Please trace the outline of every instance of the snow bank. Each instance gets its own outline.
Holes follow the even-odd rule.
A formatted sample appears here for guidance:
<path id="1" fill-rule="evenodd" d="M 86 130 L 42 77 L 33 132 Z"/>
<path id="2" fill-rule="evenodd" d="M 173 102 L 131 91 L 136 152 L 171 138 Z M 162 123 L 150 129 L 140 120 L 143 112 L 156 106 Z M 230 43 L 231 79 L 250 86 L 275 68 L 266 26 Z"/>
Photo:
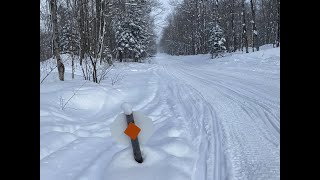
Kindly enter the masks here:
<path id="1" fill-rule="evenodd" d="M 176 157 L 157 148 L 147 147 L 142 147 L 142 155 L 144 160 L 141 164 L 136 162 L 133 157 L 131 146 L 115 154 L 106 170 L 105 176 L 104 180 L 166 180 L 187 180 L 192 178 L 189 175 L 182 171 L 180 167 L 184 165 L 184 159 L 180 159 Z"/>

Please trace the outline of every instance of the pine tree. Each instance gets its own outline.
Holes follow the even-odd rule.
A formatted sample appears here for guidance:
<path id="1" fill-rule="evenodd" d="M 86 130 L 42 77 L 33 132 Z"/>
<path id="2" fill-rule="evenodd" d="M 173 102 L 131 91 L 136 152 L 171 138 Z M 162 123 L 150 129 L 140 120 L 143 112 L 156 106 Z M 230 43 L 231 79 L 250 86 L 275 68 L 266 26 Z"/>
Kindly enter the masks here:
<path id="1" fill-rule="evenodd" d="M 128 57 L 133 58 L 133 57 L 138 58 L 142 50 L 141 40 L 139 38 L 140 27 L 133 23 L 126 21 L 124 23 L 120 22 L 116 32 L 117 49 L 124 57 Z"/>
<path id="2" fill-rule="evenodd" d="M 60 6 L 58 10 L 60 10 L 58 12 L 60 16 L 60 20 L 59 33 L 60 31 L 59 37 L 61 44 L 60 42 L 60 47 L 61 53 L 71 53 L 75 54 L 78 50 L 79 39 L 79 35 L 76 28 L 73 24 L 75 24 L 75 22 L 73 22 L 72 16 L 72 12 L 65 8 L 61 6 Z"/>
<path id="3" fill-rule="evenodd" d="M 145 5 L 142 1 L 137 1 L 131 0 L 126 4 L 124 14 L 119 17 L 117 17 L 116 22 L 116 34 L 115 32 L 116 40 L 116 45 L 119 57 L 122 62 L 122 57 L 134 59 L 137 63 L 138 60 L 146 50 L 146 46 L 148 34 L 147 30 L 146 25 L 145 15 L 143 9 Z"/>
<path id="4" fill-rule="evenodd" d="M 226 41 L 224 36 L 223 31 L 219 25 L 217 24 L 211 29 L 210 34 L 209 40 L 210 48 L 210 52 L 212 56 L 212 58 L 214 58 L 220 55 L 226 51 L 225 43 Z"/>

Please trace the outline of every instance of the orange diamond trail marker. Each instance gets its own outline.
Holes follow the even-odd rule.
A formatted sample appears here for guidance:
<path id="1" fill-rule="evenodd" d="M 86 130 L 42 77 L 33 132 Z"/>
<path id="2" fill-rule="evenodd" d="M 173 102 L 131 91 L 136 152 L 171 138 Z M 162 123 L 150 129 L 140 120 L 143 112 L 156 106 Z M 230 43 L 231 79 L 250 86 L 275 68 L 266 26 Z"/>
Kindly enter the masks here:
<path id="1" fill-rule="evenodd" d="M 124 132 L 125 134 L 129 136 L 132 140 L 135 140 L 136 139 L 138 135 L 141 130 L 139 127 L 134 124 L 135 123 L 130 122 L 128 126 Z"/>
<path id="2" fill-rule="evenodd" d="M 141 153 L 139 140 L 143 144 L 147 142 L 147 141 L 151 136 L 154 131 L 154 127 L 153 124 L 152 119 L 147 117 L 138 111 L 132 111 L 133 106 L 128 103 L 123 103 L 121 106 L 123 113 L 120 113 L 116 118 L 110 125 L 111 134 L 115 141 L 127 145 L 131 144 L 134 160 L 139 163 L 143 163 L 142 153 Z M 130 158 L 132 157 L 127 157 Z"/>

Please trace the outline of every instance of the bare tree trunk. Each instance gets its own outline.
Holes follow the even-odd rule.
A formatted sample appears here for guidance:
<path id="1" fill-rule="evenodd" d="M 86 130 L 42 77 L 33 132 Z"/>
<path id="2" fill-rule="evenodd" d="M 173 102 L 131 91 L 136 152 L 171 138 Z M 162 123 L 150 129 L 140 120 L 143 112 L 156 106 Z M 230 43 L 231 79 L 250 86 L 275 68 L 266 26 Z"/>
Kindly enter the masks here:
<path id="1" fill-rule="evenodd" d="M 96 66 L 97 62 L 96 59 L 90 56 L 89 55 L 91 62 L 93 68 L 92 71 L 93 82 L 98 83 L 97 72 Z"/>
<path id="2" fill-rule="evenodd" d="M 277 42 L 276 47 L 279 47 L 280 45 L 280 0 L 277 0 Z"/>
<path id="3" fill-rule="evenodd" d="M 54 52 L 57 62 L 57 66 L 59 74 L 59 79 L 62 81 L 64 81 L 64 74 L 65 70 L 64 65 L 62 62 L 60 55 L 58 38 L 59 36 L 58 31 L 57 14 L 57 7 L 56 0 L 50 0 L 51 19 L 52 23 L 53 35 L 53 40 Z"/>
<path id="4" fill-rule="evenodd" d="M 71 57 L 72 55 L 72 79 L 74 79 L 75 66 L 74 65 L 74 54 L 72 53 Z"/>
<path id="5" fill-rule="evenodd" d="M 214 7 L 215 11 L 215 20 L 214 18 L 215 24 L 215 28 L 217 26 L 219 18 L 218 13 L 218 0 L 216 0 L 215 3 L 215 9 Z"/>
<path id="6" fill-rule="evenodd" d="M 99 43 L 99 50 L 100 66 L 102 63 L 102 56 L 104 48 L 104 42 L 106 31 L 106 25 L 107 27 L 106 19 L 105 15 L 107 7 L 105 7 L 109 5 L 109 2 L 107 2 L 103 1 L 103 3 L 99 2 L 101 7 L 100 6 L 99 12 L 100 16 L 99 21 L 99 37 L 98 35 Z M 107 61 L 109 65 L 112 65 L 112 61 L 108 58 L 107 57 Z"/>
<path id="7" fill-rule="evenodd" d="M 232 0 L 231 10 L 230 14 L 231 12 L 231 24 L 232 36 L 231 40 L 233 41 L 232 44 L 233 48 L 232 52 L 235 52 L 237 49 L 236 35 L 235 32 L 235 26 L 234 22 L 235 18 L 234 15 L 235 17 L 235 10 L 234 8 L 235 4 L 234 0 Z"/>
<path id="8" fill-rule="evenodd" d="M 86 71 L 86 75 L 85 73 L 86 79 L 87 80 L 91 81 L 90 80 L 90 71 L 88 67 L 88 61 L 89 60 L 85 59 Z"/>
<path id="9" fill-rule="evenodd" d="M 254 53 L 254 49 L 256 46 L 257 51 L 259 51 L 258 38 L 258 34 L 256 26 L 256 20 L 255 11 L 254 7 L 253 0 L 250 0 L 251 5 L 252 17 L 252 29 L 253 27 L 252 32 L 253 30 L 252 37 L 252 49 Z"/>
<path id="10" fill-rule="evenodd" d="M 267 44 L 267 36 L 266 38 L 267 31 L 266 18 L 265 5 L 264 0 L 261 0 L 261 10 L 263 25 L 263 33 L 264 31 L 263 38 L 263 43 L 266 44 Z"/>
<path id="11" fill-rule="evenodd" d="M 80 64 L 82 68 L 82 69 L 84 73 L 84 70 L 82 66 L 83 58 L 84 60 L 85 46 L 85 41 L 84 24 L 84 0 L 79 0 L 79 10 L 80 8 L 79 13 L 80 15 L 79 16 L 78 23 L 79 21 L 80 41 Z"/>
<path id="12" fill-rule="evenodd" d="M 101 10 L 101 1 L 97 0 L 96 1 L 96 13 L 94 16 L 94 9 L 93 7 L 91 8 L 92 12 L 91 11 L 92 15 L 95 19 L 93 22 L 91 36 L 90 35 L 88 41 L 90 41 L 90 44 L 88 45 L 89 49 L 89 55 L 91 62 L 92 68 L 92 72 L 93 82 L 98 83 L 97 68 L 97 64 L 99 57 L 101 60 L 101 53 L 98 51 L 102 51 L 103 47 L 103 39 L 100 41 L 99 37 L 100 38 L 104 36 L 100 33 L 100 27 L 101 23 L 100 21 L 102 17 L 102 14 L 100 14 Z M 88 27 L 87 34 L 89 34 L 89 22 L 87 22 Z M 93 0 L 91 2 L 92 7 L 94 3 Z"/>
<path id="13" fill-rule="evenodd" d="M 89 9 L 90 11 L 89 6 L 89 0 L 85 0 L 85 2 L 83 6 L 84 8 L 84 16 L 85 14 L 84 18 L 85 26 L 84 25 L 85 31 L 84 29 L 85 37 L 85 53 L 86 53 L 88 57 L 89 55 L 89 53 L 91 49 L 91 44 L 93 43 L 89 40 L 93 39 L 90 37 L 90 24 Z"/>
<path id="14" fill-rule="evenodd" d="M 86 71 L 83 66 L 83 62 L 85 51 L 85 41 L 84 24 L 84 0 L 79 0 L 79 17 L 78 21 L 79 25 L 79 29 L 80 33 L 79 32 L 80 38 L 80 60 L 79 58 L 81 68 L 82 70 L 84 79 L 87 80 Z"/>
<path id="15" fill-rule="evenodd" d="M 242 35 L 244 45 L 246 48 L 246 53 L 249 53 L 248 48 L 248 40 L 246 26 L 245 11 L 245 0 L 242 0 L 242 13 L 243 25 L 242 23 L 243 29 L 243 33 L 242 31 L 243 37 Z"/>
<path id="16" fill-rule="evenodd" d="M 103 42 L 103 35 L 104 37 L 103 31 L 103 27 L 102 29 L 104 18 L 103 9 L 103 5 L 102 3 L 106 3 L 104 1 L 101 3 L 101 0 L 96 0 L 96 21 L 97 19 L 96 26 L 97 31 L 96 34 L 96 42 L 99 43 L 98 50 L 99 55 L 98 55 L 100 58 L 100 65 L 102 64 L 102 60 Z M 102 41 L 101 39 L 102 37 Z"/>
<path id="17" fill-rule="evenodd" d="M 119 58 L 119 61 L 122 62 L 123 62 L 122 57 L 123 59 L 123 53 L 119 50 L 118 52 L 119 56 L 118 54 Z"/>

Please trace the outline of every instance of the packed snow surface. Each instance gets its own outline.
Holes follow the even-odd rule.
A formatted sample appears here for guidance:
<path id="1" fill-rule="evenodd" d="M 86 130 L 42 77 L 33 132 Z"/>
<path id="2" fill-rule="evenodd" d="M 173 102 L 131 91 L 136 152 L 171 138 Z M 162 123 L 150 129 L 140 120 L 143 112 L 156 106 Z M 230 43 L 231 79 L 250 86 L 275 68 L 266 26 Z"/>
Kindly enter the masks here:
<path id="1" fill-rule="evenodd" d="M 150 63 L 117 63 L 104 80 L 99 84 L 83 80 L 80 67 L 76 68 L 75 80 L 71 79 L 71 62 L 65 62 L 66 72 L 64 82 L 59 81 L 57 72 L 53 71 L 40 86 L 40 179 L 45 180 L 178 180 L 276 180 L 280 179 L 280 48 L 273 48 L 269 46 L 263 46 L 260 51 L 246 54 L 239 52 L 228 54 L 221 58 L 210 59 L 210 55 L 180 56 L 171 56 L 164 54 L 157 54 Z M 138 111 L 153 120 L 154 132 L 147 142 L 141 146 L 144 163 L 136 163 L 133 157 L 131 146 L 118 143 L 111 137 L 110 126 L 119 114 L 123 113 L 121 106 L 125 102 L 132 105 L 132 111 Z M 123 77 L 120 81 L 111 86 L 113 77 Z M 62 60 L 68 60 L 69 56 L 63 55 Z"/>

